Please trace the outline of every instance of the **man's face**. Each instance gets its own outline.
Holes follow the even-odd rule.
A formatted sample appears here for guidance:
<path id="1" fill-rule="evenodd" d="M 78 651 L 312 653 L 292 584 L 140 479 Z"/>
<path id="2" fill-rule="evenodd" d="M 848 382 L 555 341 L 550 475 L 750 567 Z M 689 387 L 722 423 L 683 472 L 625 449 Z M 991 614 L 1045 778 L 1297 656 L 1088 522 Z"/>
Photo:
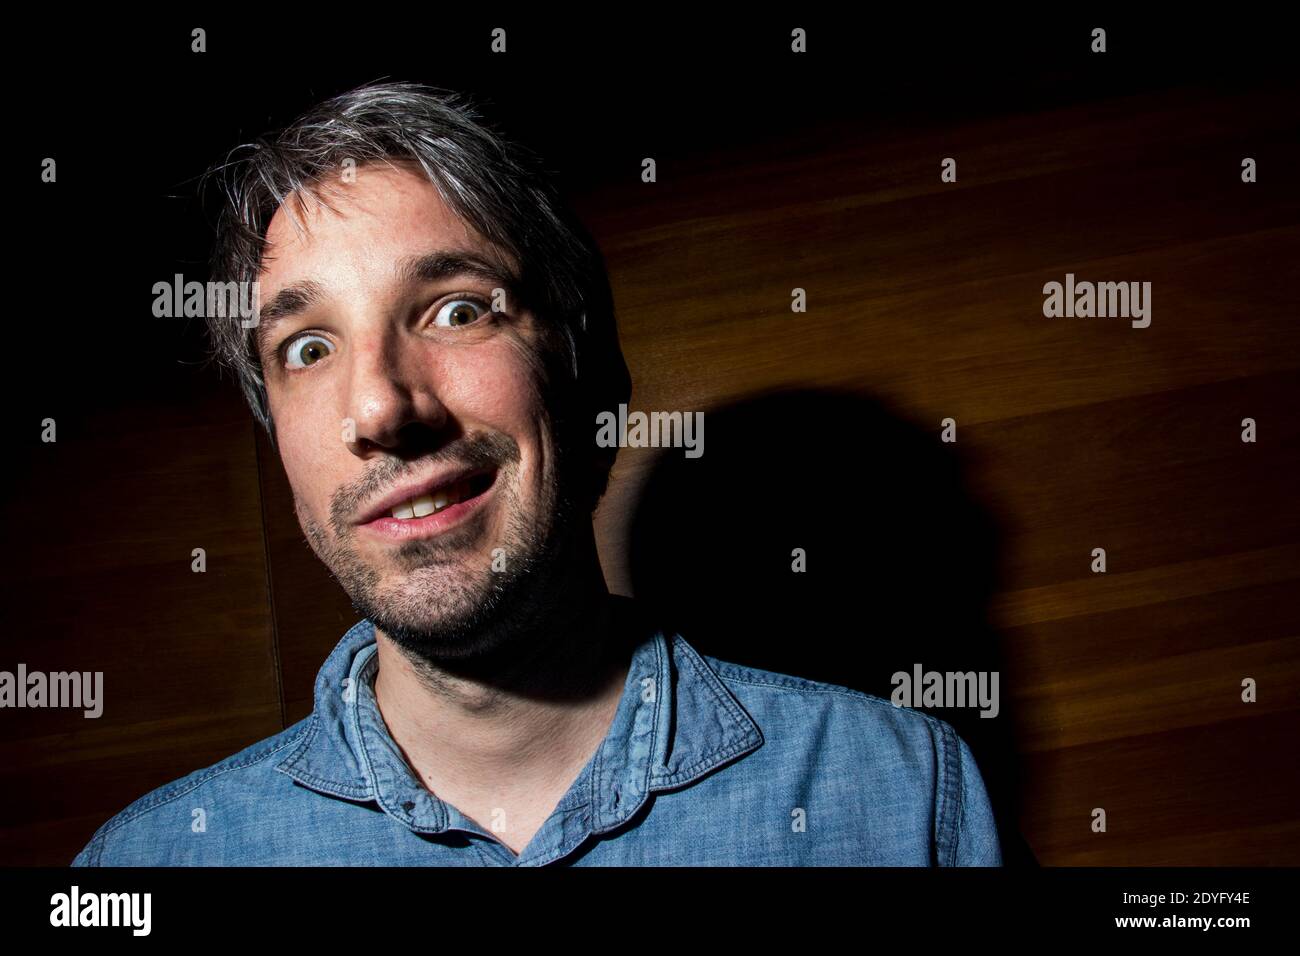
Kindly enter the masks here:
<path id="1" fill-rule="evenodd" d="M 455 216 L 423 175 L 407 166 L 367 165 L 356 170 L 355 182 L 335 184 L 325 196 L 331 210 L 310 199 L 294 211 L 306 229 L 297 230 L 282 206 L 269 225 L 262 274 L 259 349 L 278 446 L 306 538 L 361 611 L 397 642 L 428 657 L 468 656 L 490 643 L 504 616 L 520 616 L 521 595 L 542 588 L 574 512 L 560 479 L 560 459 L 541 390 L 540 329 L 533 315 L 513 302 L 514 263 Z M 434 257 L 461 256 L 500 268 L 501 276 L 478 275 Z M 504 304 L 493 312 L 494 290 L 505 290 Z"/>

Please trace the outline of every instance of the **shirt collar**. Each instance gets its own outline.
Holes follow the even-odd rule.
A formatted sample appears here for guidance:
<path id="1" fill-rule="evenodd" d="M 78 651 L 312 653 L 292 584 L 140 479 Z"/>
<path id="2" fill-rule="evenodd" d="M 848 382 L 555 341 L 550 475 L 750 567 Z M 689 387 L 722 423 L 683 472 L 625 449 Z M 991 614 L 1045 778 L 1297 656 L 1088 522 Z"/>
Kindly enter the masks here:
<path id="1" fill-rule="evenodd" d="M 613 596 L 620 623 L 636 628 L 629 671 L 621 698 L 607 736 L 556 809 L 564 826 L 601 834 L 628 820 L 654 791 L 681 788 L 762 745 L 763 734 L 709 665 L 680 635 L 667 633 L 648 624 L 631 598 Z M 410 768 L 384 724 L 375 701 L 372 682 L 378 660 L 373 623 L 363 619 L 343 636 L 317 674 L 313 716 L 307 735 L 276 768 L 312 790 L 346 799 L 377 802 L 383 810 L 416 831 L 435 834 L 451 827 L 477 828 L 454 808 L 429 792 Z"/>

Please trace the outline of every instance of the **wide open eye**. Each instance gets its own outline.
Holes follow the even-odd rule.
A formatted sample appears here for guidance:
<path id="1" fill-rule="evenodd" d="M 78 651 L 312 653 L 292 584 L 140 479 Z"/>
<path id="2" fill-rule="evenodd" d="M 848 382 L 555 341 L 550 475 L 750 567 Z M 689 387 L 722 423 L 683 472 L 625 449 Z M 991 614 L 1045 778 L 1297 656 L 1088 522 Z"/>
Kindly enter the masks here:
<path id="1" fill-rule="evenodd" d="M 330 343 L 321 336 L 309 333 L 297 337 L 290 342 L 286 352 L 286 364 L 289 369 L 301 369 L 313 364 L 333 351 Z"/>
<path id="2" fill-rule="evenodd" d="M 435 317 L 434 325 L 441 328 L 454 328 L 472 324 L 480 320 L 489 311 L 484 303 L 476 299 L 459 298 L 450 300 L 441 307 Z"/>

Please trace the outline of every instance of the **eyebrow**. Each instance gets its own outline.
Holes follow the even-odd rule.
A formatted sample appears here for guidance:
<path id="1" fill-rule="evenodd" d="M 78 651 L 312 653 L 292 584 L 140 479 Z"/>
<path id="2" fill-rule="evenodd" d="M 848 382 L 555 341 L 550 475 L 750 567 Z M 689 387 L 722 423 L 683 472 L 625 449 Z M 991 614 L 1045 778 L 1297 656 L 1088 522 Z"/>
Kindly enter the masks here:
<path id="1" fill-rule="evenodd" d="M 425 254 L 407 257 L 398 261 L 396 272 L 399 281 L 405 284 L 423 283 L 468 276 L 495 283 L 504 288 L 511 299 L 515 299 L 519 286 L 519 279 L 512 268 L 467 250 L 441 250 Z M 280 290 L 259 308 L 256 342 L 260 354 L 264 348 L 272 328 L 281 321 L 302 313 L 327 298 L 324 287 L 314 280 L 301 280 Z"/>

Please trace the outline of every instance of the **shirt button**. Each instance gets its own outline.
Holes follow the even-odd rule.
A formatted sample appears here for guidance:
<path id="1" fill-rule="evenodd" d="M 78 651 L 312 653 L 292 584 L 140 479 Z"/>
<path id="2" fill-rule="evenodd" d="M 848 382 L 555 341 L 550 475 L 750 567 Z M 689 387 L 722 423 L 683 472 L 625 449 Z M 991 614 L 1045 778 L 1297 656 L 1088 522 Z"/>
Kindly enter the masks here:
<path id="1" fill-rule="evenodd" d="M 403 809 L 408 812 L 412 811 L 415 807 L 415 802 L 407 801 L 403 803 Z"/>

